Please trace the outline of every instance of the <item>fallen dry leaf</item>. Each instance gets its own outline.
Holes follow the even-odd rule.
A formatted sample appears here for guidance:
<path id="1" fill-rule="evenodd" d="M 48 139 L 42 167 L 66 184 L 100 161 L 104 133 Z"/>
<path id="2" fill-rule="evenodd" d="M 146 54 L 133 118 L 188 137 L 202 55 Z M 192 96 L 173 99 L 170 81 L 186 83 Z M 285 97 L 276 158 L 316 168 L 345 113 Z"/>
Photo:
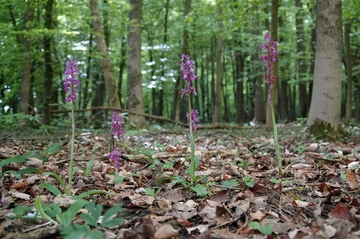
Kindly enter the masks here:
<path id="1" fill-rule="evenodd" d="M 153 238 L 156 239 L 177 239 L 179 234 L 177 230 L 176 230 L 169 224 L 165 224 L 163 225 L 157 229 Z"/>
<path id="2" fill-rule="evenodd" d="M 356 189 L 358 185 L 358 179 L 352 170 L 347 170 L 346 175 L 347 182 L 351 189 L 352 190 Z"/>
<path id="3" fill-rule="evenodd" d="M 250 222 L 256 220 L 260 222 L 264 219 L 266 215 L 262 212 L 259 210 L 254 213 L 251 213 L 250 216 L 249 220 Z"/>
<path id="4" fill-rule="evenodd" d="M 353 222 L 354 220 L 354 219 L 350 212 L 349 207 L 350 206 L 340 205 L 342 204 L 337 204 L 329 213 L 329 217 L 332 218 L 336 218 L 351 221 L 349 222 Z"/>

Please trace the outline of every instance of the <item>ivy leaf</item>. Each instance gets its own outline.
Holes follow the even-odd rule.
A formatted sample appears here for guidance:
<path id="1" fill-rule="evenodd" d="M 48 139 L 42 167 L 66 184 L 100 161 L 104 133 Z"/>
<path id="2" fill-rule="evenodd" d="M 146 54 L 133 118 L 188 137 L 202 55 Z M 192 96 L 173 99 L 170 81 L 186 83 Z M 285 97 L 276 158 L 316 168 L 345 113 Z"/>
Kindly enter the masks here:
<path id="1" fill-rule="evenodd" d="M 229 187 L 237 187 L 239 185 L 237 181 L 234 179 L 232 179 L 228 181 L 222 181 L 221 184 L 222 186 Z"/>
<path id="2" fill-rule="evenodd" d="M 260 227 L 260 223 L 255 221 L 253 221 L 249 223 L 249 227 L 255 230 L 258 230 Z"/>
<path id="3" fill-rule="evenodd" d="M 272 226 L 268 224 L 264 225 L 266 226 L 261 226 L 259 229 L 260 232 L 264 235 L 271 235 L 273 230 Z"/>
<path id="4" fill-rule="evenodd" d="M 271 178 L 273 179 L 270 179 L 271 182 L 276 184 L 280 184 L 281 183 L 281 179 Z"/>

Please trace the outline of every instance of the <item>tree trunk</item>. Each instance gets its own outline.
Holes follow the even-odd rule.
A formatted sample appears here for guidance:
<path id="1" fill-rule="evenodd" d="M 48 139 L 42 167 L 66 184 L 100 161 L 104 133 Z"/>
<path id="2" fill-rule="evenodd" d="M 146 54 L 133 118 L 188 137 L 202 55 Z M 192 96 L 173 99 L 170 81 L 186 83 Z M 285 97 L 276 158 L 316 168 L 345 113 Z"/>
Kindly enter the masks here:
<path id="1" fill-rule="evenodd" d="M 34 16 L 34 9 L 30 0 L 28 3 L 27 10 L 25 14 L 24 27 L 23 48 L 22 74 L 21 90 L 20 95 L 20 112 L 28 114 L 30 108 L 31 88 L 31 69 L 32 65 L 31 60 L 31 36 L 27 34 L 31 27 L 30 26 Z"/>
<path id="2" fill-rule="evenodd" d="M 355 88 L 355 92 L 354 96 L 355 100 L 355 119 L 358 124 L 360 121 L 360 76 L 358 73 L 354 78 Z M 354 51 L 353 65 L 360 65 L 360 56 L 359 51 L 360 53 L 360 47 L 358 46 L 356 51 Z"/>
<path id="3" fill-rule="evenodd" d="M 89 87 L 91 68 L 92 54 L 93 38 L 93 34 L 90 34 L 89 39 L 88 56 L 87 54 L 86 61 L 86 74 L 85 85 L 86 86 L 82 87 L 83 96 L 83 99 L 81 108 L 85 109 L 86 108 L 90 98 L 91 94 L 90 93 L 90 97 L 88 93 L 89 91 Z M 83 111 L 82 116 L 82 120 L 85 121 L 85 116 L 84 118 L 85 113 Z"/>
<path id="4" fill-rule="evenodd" d="M 342 64 L 341 58 L 342 54 L 342 41 L 341 43 L 342 31 L 341 0 L 317 0 L 316 42 L 315 65 L 313 91 L 311 105 L 307 125 L 310 126 L 310 132 L 319 138 L 325 133 L 329 136 L 336 135 L 342 133 L 341 122 L 341 94 Z"/>
<path id="5" fill-rule="evenodd" d="M 117 87 L 115 81 L 114 75 L 112 71 L 112 67 L 108 53 L 107 46 L 101 26 L 100 19 L 98 4 L 98 0 L 90 0 L 90 4 L 92 20 L 92 26 L 94 31 L 97 48 L 101 56 L 102 68 L 105 81 L 105 86 L 108 93 L 109 102 L 109 106 L 114 107 L 120 108 L 120 103 L 119 98 L 117 92 Z"/>
<path id="6" fill-rule="evenodd" d="M 175 86 L 174 103 L 174 120 L 179 122 L 180 121 L 181 103 L 181 89 L 183 85 L 183 79 L 179 73 L 179 78 L 178 76 Z M 187 51 L 188 45 L 188 33 L 186 25 L 183 30 L 183 40 L 182 53 L 184 54 L 188 54 L 188 49 Z M 191 0 L 185 0 L 184 16 L 184 20 L 186 18 L 190 10 L 191 4 Z"/>
<path id="7" fill-rule="evenodd" d="M 103 75 L 99 73 L 96 77 L 94 77 L 95 84 L 94 84 L 96 88 L 95 89 L 96 94 L 95 95 L 92 102 L 92 107 L 94 108 L 98 106 L 102 106 L 104 105 L 105 93 L 104 77 Z M 103 126 L 104 118 L 103 110 L 99 109 L 96 110 L 92 111 L 91 112 L 91 121 L 95 129 L 99 129 Z"/>
<path id="8" fill-rule="evenodd" d="M 122 103 L 123 95 L 122 90 L 123 76 L 126 65 L 126 59 L 125 61 L 126 53 L 126 49 L 125 44 L 126 40 L 124 35 L 121 39 L 122 39 L 121 45 L 119 65 L 119 79 L 118 86 L 119 96 L 121 107 L 123 106 L 123 101 Z"/>
<path id="9" fill-rule="evenodd" d="M 270 104 L 269 97 L 267 97 L 267 98 L 268 104 L 267 102 L 266 119 L 266 126 L 269 130 L 273 128 L 272 115 L 272 108 L 274 108 L 275 113 L 276 111 L 276 94 L 277 82 L 276 80 L 270 93 L 270 89 L 268 86 L 268 95 L 270 95 L 271 93 L 272 99 Z M 279 6 L 278 4 L 278 0 L 272 0 L 271 22 L 271 41 L 277 41 L 278 36 L 277 32 L 278 28 L 278 10 Z M 273 64 L 272 73 L 270 74 L 278 76 L 278 58 Z"/>
<path id="10" fill-rule="evenodd" d="M 347 77 L 346 106 L 346 114 L 345 118 L 347 122 L 351 122 L 352 114 L 352 95 L 353 90 L 352 81 L 352 58 L 350 42 L 350 32 L 351 24 L 346 22 L 345 27 L 345 35 L 344 33 L 345 38 L 346 58 L 346 67 Z"/>
<path id="11" fill-rule="evenodd" d="M 236 50 L 234 54 L 235 60 L 235 82 L 236 87 L 235 96 L 235 105 L 236 109 L 235 122 L 240 125 L 243 123 L 244 115 L 244 102 L 243 85 L 243 81 L 241 78 L 241 72 L 243 71 L 243 67 L 244 63 L 240 50 Z M 234 42 L 238 45 L 242 44 L 238 41 Z"/>
<path id="12" fill-rule="evenodd" d="M 50 105 L 52 97 L 52 81 L 53 77 L 52 60 L 51 47 L 52 37 L 53 36 L 45 35 L 43 39 L 44 51 L 45 76 L 44 98 L 43 117 L 43 122 L 45 125 L 49 125 L 51 121 Z M 44 27 L 49 30 L 52 29 L 52 12 L 54 0 L 47 0 L 47 1 L 45 9 L 45 19 Z"/>
<path id="13" fill-rule="evenodd" d="M 222 70 L 223 72 L 222 65 L 221 57 L 222 55 L 223 39 L 222 35 L 224 26 L 223 25 L 223 19 L 221 5 L 220 1 L 217 1 L 218 15 L 218 29 L 219 29 L 217 41 L 216 58 L 216 77 L 215 94 L 214 111 L 213 113 L 212 124 L 221 122 L 220 121 L 221 114 L 222 92 Z"/>
<path id="14" fill-rule="evenodd" d="M 167 45 L 168 35 L 168 16 L 170 4 L 170 0 L 167 0 L 165 6 L 164 26 L 164 33 L 163 40 L 163 44 Z M 163 116 L 164 112 L 164 97 L 163 82 L 161 78 L 160 82 L 159 97 L 159 109 L 158 114 L 159 116 Z M 161 76 L 164 77 L 165 77 L 165 64 L 162 60 L 161 65 Z M 164 59 L 165 57 L 165 52 L 163 51 L 161 55 L 161 58 Z"/>
<path id="15" fill-rule="evenodd" d="M 304 55 L 306 49 L 304 39 L 304 22 L 303 17 L 304 17 L 302 5 L 302 0 L 295 0 L 295 6 L 297 7 L 296 20 L 296 29 L 297 47 L 297 51 L 298 59 L 297 63 L 298 69 L 298 88 L 299 96 L 298 94 L 299 104 L 299 117 L 303 118 L 307 117 L 308 111 L 308 104 L 307 85 L 304 79 L 306 77 L 307 69 L 306 63 L 305 54 Z"/>
<path id="16" fill-rule="evenodd" d="M 289 100 L 288 91 L 288 85 L 287 76 L 286 78 L 284 73 L 284 76 L 280 78 L 279 87 L 280 88 L 278 96 L 279 102 L 278 100 L 279 110 L 279 115 L 281 120 L 286 122 L 290 119 L 288 119 L 289 114 L 288 109 Z M 284 23 L 282 15 L 280 18 L 279 16 L 279 27 L 282 28 L 284 27 Z M 283 52 L 279 52 L 278 59 L 283 59 L 283 57 L 285 57 Z M 282 42 L 286 41 L 282 35 L 279 39 L 281 43 Z M 282 70 L 286 70 L 282 68 L 279 72 L 283 72 Z"/>
<path id="17" fill-rule="evenodd" d="M 141 63 L 141 24 L 142 4 L 142 0 L 130 0 L 130 4 L 132 8 L 129 14 L 129 19 L 130 23 L 128 31 L 128 109 L 135 112 L 140 113 L 144 113 L 143 101 L 142 94 L 142 86 Z M 136 115 L 131 115 L 130 120 L 136 123 L 138 127 L 143 127 L 146 123 L 144 116 Z"/>

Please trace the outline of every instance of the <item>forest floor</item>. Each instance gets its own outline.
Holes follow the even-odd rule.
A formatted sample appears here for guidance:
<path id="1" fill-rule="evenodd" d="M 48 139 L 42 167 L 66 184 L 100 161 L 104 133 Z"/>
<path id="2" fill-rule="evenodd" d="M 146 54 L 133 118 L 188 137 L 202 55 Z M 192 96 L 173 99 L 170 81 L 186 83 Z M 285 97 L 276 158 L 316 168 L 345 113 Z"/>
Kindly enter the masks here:
<path id="1" fill-rule="evenodd" d="M 360 195 L 359 188 L 360 172 L 358 167 L 360 147 L 360 129 L 356 127 L 347 128 L 352 132 L 352 136 L 332 142 L 317 140 L 307 133 L 303 125 L 290 124 L 278 126 L 280 149 L 283 160 L 283 181 L 281 194 L 279 184 L 271 182 L 279 178 L 272 135 L 261 126 L 233 129 L 221 128 L 196 130 L 196 155 L 200 157 L 200 164 L 196 172 L 201 178 L 197 183 L 206 188 L 205 195 L 200 195 L 184 185 L 174 183 L 174 175 L 188 178 L 189 150 L 188 128 L 156 129 L 139 131 L 128 130 L 124 139 L 124 154 L 130 159 L 122 161 L 122 167 L 118 173 L 108 156 L 113 143 L 108 131 L 78 130 L 75 139 L 75 168 L 79 168 L 73 178 L 71 195 L 81 195 L 91 190 L 101 190 L 107 192 L 87 195 L 85 199 L 103 207 L 104 213 L 122 203 L 122 209 L 116 213 L 116 218 L 122 218 L 120 225 L 104 225 L 90 208 L 78 210 L 70 220 L 72 224 L 82 225 L 90 220 L 82 215 L 86 213 L 95 219 L 95 226 L 90 224 L 90 232 L 98 230 L 107 238 L 148 239 L 185 238 L 211 239 L 230 238 L 360 238 Z M 63 188 L 51 173 L 67 178 L 70 153 L 70 132 L 61 132 L 46 134 L 35 131 L 23 131 L 6 138 L 13 131 L 0 132 L 0 157 L 1 175 L 0 188 L 2 195 L 0 207 L 0 238 L 65 238 L 60 233 L 55 213 L 65 211 L 78 199 L 63 194 Z M 45 211 L 54 221 L 46 220 L 34 206 L 36 197 L 40 199 Z M 100 238 L 97 233 L 87 237 L 79 226 L 77 236 L 68 231 L 67 238 Z M 25 160 L 10 163 L 9 158 L 25 154 Z M 36 149 L 33 154 L 25 153 Z"/>

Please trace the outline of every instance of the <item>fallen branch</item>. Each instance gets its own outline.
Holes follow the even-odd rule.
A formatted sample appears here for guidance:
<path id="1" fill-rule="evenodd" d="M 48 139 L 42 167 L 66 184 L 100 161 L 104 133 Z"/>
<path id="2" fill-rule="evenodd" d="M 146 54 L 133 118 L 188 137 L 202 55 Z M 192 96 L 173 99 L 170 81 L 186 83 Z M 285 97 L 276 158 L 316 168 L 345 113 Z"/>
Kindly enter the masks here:
<path id="1" fill-rule="evenodd" d="M 20 132 L 20 131 L 21 130 L 17 131 L 4 137 L 0 139 L 0 141 L 4 140 Z"/>

